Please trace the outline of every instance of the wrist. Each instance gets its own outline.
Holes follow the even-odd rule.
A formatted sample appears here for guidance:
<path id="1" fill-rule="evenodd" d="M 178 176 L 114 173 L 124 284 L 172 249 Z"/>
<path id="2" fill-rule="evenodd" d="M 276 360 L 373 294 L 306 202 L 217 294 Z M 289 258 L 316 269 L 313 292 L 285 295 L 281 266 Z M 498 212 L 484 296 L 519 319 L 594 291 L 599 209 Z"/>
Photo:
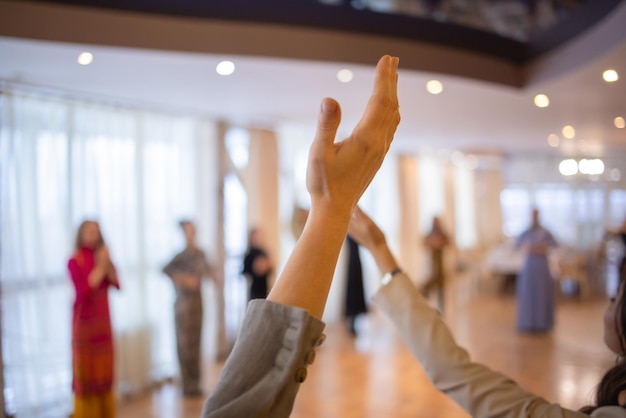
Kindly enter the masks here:
<path id="1" fill-rule="evenodd" d="M 320 221 L 326 224 L 337 225 L 345 225 L 347 227 L 350 223 L 354 207 L 347 205 L 343 205 L 330 201 L 321 199 L 318 201 L 313 200 L 310 212 L 309 211 L 308 221 L 315 222 Z"/>
<path id="2" fill-rule="evenodd" d="M 399 266 L 395 258 L 386 243 L 384 243 L 375 247 L 371 252 L 382 275 L 399 269 Z"/>

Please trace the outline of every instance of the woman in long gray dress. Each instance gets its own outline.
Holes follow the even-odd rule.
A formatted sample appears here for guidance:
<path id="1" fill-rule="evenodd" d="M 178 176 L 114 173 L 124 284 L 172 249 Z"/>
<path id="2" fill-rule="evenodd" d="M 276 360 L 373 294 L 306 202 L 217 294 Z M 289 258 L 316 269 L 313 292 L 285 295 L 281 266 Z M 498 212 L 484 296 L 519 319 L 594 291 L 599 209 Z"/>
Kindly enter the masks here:
<path id="1" fill-rule="evenodd" d="M 549 231 L 542 226 L 539 221 L 539 211 L 535 209 L 532 213 L 532 226 L 517 239 L 517 247 L 526 250 L 526 257 L 521 271 L 517 279 L 517 300 L 518 306 L 517 325 L 518 331 L 541 333 L 550 331 L 554 324 L 555 299 L 554 292 L 554 281 L 550 272 L 547 254 L 550 247 L 555 247 L 557 243 Z"/>
<path id="2" fill-rule="evenodd" d="M 200 356 L 203 309 L 201 286 L 202 279 L 211 277 L 211 268 L 204 253 L 196 244 L 196 230 L 193 223 L 185 220 L 179 223 L 185 235 L 186 245 L 183 251 L 179 253 L 163 268 L 163 272 L 171 278 L 175 287 L 176 297 L 174 306 L 177 350 L 182 380 L 183 392 L 184 396 L 198 396 L 202 395 L 200 388 Z"/>

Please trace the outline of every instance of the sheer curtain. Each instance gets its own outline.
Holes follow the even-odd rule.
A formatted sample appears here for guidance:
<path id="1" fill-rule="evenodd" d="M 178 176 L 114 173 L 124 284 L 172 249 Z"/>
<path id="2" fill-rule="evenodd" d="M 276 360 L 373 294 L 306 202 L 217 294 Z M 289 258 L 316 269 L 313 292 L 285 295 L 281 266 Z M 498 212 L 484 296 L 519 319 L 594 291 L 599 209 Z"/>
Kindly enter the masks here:
<path id="1" fill-rule="evenodd" d="M 116 349 L 116 376 L 118 393 L 132 393 L 148 386 L 156 379 L 176 374 L 176 364 L 172 313 L 173 293 L 171 284 L 160 272 L 161 267 L 184 243 L 175 223 L 183 216 L 198 222 L 200 242 L 211 254 L 214 211 L 203 195 L 213 192 L 207 185 L 215 175 L 208 168 L 214 139 L 212 124 L 198 119 L 136 111 L 12 92 L 2 94 L 1 151 L 0 155 L 2 187 L 0 206 L 2 250 L 0 254 L 3 353 L 6 401 L 10 410 L 21 416 L 62 416 L 71 412 L 71 311 L 74 295 L 66 266 L 73 249 L 75 229 L 83 219 L 92 218 L 99 220 L 120 276 L 122 291 L 110 293 Z M 209 335 L 216 326 L 209 321 Z M 204 297 L 212 297 L 210 290 Z"/>

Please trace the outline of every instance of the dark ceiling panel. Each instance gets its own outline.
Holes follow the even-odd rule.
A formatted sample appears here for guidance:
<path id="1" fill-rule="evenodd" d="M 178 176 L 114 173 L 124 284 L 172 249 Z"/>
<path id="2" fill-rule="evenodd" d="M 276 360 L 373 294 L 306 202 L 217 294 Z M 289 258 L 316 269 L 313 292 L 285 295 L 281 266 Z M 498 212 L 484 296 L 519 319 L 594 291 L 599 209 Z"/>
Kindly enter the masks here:
<path id="1" fill-rule="evenodd" d="M 183 17 L 239 21 L 319 28 L 361 33 L 433 43 L 493 56 L 517 64 L 522 64 L 554 48 L 587 29 L 607 15 L 622 0 L 600 0 L 590 1 L 582 5 L 567 18 L 550 29 L 534 37 L 528 42 L 523 42 L 478 29 L 422 18 L 356 9 L 347 4 L 328 6 L 315 0 L 94 0 L 87 2 L 76 0 L 41 0 L 48 3 L 67 4 Z"/>

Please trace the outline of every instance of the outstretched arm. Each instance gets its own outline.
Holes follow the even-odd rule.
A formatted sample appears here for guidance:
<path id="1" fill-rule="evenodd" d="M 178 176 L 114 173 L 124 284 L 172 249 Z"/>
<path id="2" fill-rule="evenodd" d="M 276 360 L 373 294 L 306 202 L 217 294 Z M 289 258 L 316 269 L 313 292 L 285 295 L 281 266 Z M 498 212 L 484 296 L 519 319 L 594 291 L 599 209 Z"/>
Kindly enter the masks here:
<path id="1" fill-rule="evenodd" d="M 450 331 L 437 312 L 431 308 L 407 276 L 400 273 L 374 295 L 374 302 L 391 320 L 400 334 L 435 386 L 449 396 L 474 417 L 521 418 L 537 417 L 548 418 L 583 417 L 586 415 L 563 409 L 558 405 L 550 404 L 543 399 L 525 391 L 509 378 L 471 360 L 467 351 L 457 345 Z M 357 207 L 350 226 L 349 233 L 354 239 L 371 252 L 383 274 L 393 271 L 398 267 L 388 247 L 383 233 L 369 217 Z"/>
<path id="2" fill-rule="evenodd" d="M 312 207 L 303 232 L 267 300 L 251 302 L 232 353 L 226 363 L 216 389 L 205 405 L 203 417 L 266 417 L 279 418 L 289 416 L 299 385 L 306 377 L 306 367 L 313 362 L 315 348 L 322 340 L 323 323 L 318 319 L 322 316 L 338 255 L 345 237 L 354 207 L 378 170 L 388 150 L 400 118 L 396 91 L 398 59 L 385 56 L 377 64 L 374 90 L 361 120 L 349 137 L 338 143 L 334 142 L 340 119 L 339 104 L 331 99 L 324 99 L 318 119 L 317 133 L 310 150 L 307 174 L 307 187 L 312 199 Z"/>
<path id="3" fill-rule="evenodd" d="M 334 142 L 340 119 L 340 109 L 338 103 L 331 99 L 325 99 L 322 103 L 316 135 L 310 150 L 307 174 L 307 187 L 312 199 L 312 206 L 304 230 L 267 300 L 282 304 L 303 308 L 315 317 L 321 319 L 339 253 L 346 234 L 352 213 L 358 201 L 380 167 L 391 143 L 400 118 L 397 96 L 397 73 L 398 59 L 384 55 L 377 65 L 374 89 L 361 120 L 349 137 L 338 143 Z"/>

